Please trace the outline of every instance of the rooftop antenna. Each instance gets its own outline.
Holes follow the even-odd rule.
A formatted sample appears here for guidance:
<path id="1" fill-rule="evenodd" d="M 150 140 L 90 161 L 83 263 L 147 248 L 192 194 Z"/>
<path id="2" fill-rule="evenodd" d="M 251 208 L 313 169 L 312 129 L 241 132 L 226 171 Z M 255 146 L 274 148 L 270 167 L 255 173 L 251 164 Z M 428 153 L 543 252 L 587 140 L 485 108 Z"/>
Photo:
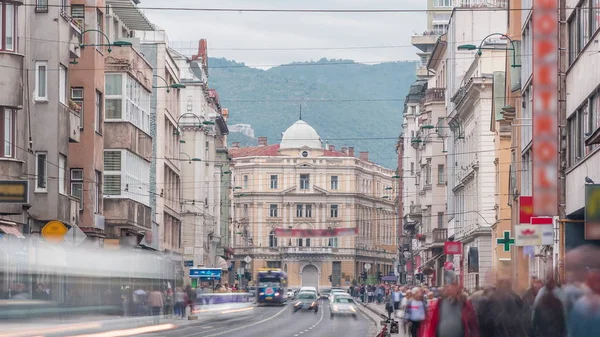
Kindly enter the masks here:
<path id="1" fill-rule="evenodd" d="M 299 115 L 299 120 L 302 120 L 302 104 L 300 104 Z"/>

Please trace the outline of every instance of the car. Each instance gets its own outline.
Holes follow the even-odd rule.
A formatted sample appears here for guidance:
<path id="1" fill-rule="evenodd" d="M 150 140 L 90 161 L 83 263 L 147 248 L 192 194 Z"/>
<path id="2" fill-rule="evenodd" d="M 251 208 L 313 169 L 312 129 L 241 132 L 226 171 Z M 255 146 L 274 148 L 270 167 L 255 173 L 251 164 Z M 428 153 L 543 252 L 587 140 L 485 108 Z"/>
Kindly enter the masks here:
<path id="1" fill-rule="evenodd" d="M 335 316 L 348 315 L 352 316 L 355 319 L 357 319 L 357 309 L 356 304 L 353 299 L 349 296 L 334 296 L 330 306 L 331 306 L 330 314 L 330 318 L 333 320 Z"/>
<path id="2" fill-rule="evenodd" d="M 342 297 L 347 298 L 351 298 L 352 300 L 352 296 L 350 294 L 344 293 L 333 293 L 335 294 L 331 294 L 329 298 L 330 305 L 334 302 L 335 298 Z"/>
<path id="3" fill-rule="evenodd" d="M 295 295 L 295 292 L 292 290 L 288 290 L 286 296 L 288 300 L 290 300 L 294 299 Z"/>
<path id="4" fill-rule="evenodd" d="M 346 291 L 340 288 L 333 288 L 330 293 L 329 295 L 329 299 L 331 302 L 333 295 L 338 294 L 349 294 Z"/>
<path id="5" fill-rule="evenodd" d="M 318 296 L 316 292 L 312 291 L 300 291 L 297 296 L 297 301 L 294 305 L 293 310 L 293 314 L 300 310 L 305 309 L 314 311 L 315 315 L 318 311 L 319 307 Z"/>
<path id="6" fill-rule="evenodd" d="M 320 298 L 323 299 L 328 299 L 330 294 L 331 294 L 331 289 L 322 289 L 320 294 Z"/>

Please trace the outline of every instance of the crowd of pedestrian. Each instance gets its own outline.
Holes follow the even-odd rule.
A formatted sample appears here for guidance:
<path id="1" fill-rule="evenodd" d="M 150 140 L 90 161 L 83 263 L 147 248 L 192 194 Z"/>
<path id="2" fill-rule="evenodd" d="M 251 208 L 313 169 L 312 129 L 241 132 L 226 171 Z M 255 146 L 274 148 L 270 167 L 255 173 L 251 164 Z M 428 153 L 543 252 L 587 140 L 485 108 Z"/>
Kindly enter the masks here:
<path id="1" fill-rule="evenodd" d="M 572 263 L 565 284 L 558 284 L 552 271 L 544 280 L 533 276 L 528 290 L 521 296 L 514 291 L 512 282 L 508 279 L 498 279 L 494 286 L 468 293 L 462 288 L 453 272 L 446 272 L 444 276 L 444 286 L 441 290 L 426 286 L 413 287 L 384 284 L 370 286 L 360 285 L 350 287 L 350 293 L 365 303 L 384 303 L 387 313 L 404 323 L 405 334 L 414 337 L 585 337 L 600 336 L 600 264 L 600 259 L 595 254 L 597 262 L 578 265 Z"/>

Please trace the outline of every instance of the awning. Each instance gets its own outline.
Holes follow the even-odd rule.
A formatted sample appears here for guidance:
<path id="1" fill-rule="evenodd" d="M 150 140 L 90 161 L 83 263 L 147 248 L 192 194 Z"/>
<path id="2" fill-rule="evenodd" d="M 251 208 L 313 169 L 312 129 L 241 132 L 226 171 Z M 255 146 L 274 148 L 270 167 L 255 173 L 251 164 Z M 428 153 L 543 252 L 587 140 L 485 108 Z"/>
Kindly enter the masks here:
<path id="1" fill-rule="evenodd" d="M 130 30 L 149 31 L 154 31 L 154 26 L 152 24 L 135 4 L 133 0 L 106 0 L 105 3 L 111 6 L 113 11 L 119 18 Z"/>
<path id="2" fill-rule="evenodd" d="M 397 276 L 393 276 L 387 275 L 389 276 L 385 276 L 381 278 L 382 281 L 391 282 L 398 281 L 398 277 Z"/>
<path id="3" fill-rule="evenodd" d="M 223 257 L 219 256 L 217 256 L 215 260 L 215 267 L 224 270 L 228 270 L 228 266 L 229 267 L 227 262 Z"/>
<path id="4" fill-rule="evenodd" d="M 13 235 L 20 239 L 25 239 L 25 236 L 15 227 L 16 223 L 13 222 L 14 225 L 8 225 L 12 222 L 6 221 L 0 221 L 0 231 L 4 232 L 4 233 L 9 235 Z"/>
<path id="5" fill-rule="evenodd" d="M 433 257 L 429 259 L 424 263 L 423 262 L 422 266 L 425 266 L 431 262 L 432 262 L 441 257 L 445 254 L 444 253 L 440 253 L 438 254 Z"/>

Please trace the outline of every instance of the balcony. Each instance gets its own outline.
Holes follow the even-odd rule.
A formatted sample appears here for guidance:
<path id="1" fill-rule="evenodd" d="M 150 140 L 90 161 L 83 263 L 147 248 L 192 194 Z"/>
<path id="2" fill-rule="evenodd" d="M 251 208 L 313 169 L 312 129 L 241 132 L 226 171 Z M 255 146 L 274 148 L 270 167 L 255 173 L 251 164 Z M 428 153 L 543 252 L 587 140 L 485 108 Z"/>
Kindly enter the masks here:
<path id="1" fill-rule="evenodd" d="M 306 247 L 291 246 L 287 247 L 239 247 L 235 248 L 235 259 L 243 259 L 247 254 L 256 258 L 287 259 L 303 258 L 301 259 L 319 259 L 335 257 L 341 258 L 342 257 L 350 258 L 358 256 L 383 259 L 393 259 L 395 256 L 395 252 L 354 248 L 320 247 Z"/>
<path id="2" fill-rule="evenodd" d="M 416 76 L 419 78 L 425 78 L 433 76 L 430 74 L 426 66 L 420 65 L 416 67 Z"/>
<path id="3" fill-rule="evenodd" d="M 410 205 L 409 215 L 411 218 L 420 217 L 422 216 L 422 211 L 420 203 L 415 205 Z"/>
<path id="4" fill-rule="evenodd" d="M 426 90 L 425 95 L 425 103 L 440 102 L 444 102 L 445 100 L 445 88 L 431 88 Z"/>
<path id="5" fill-rule="evenodd" d="M 435 228 L 437 229 L 433 229 L 432 234 L 433 232 L 433 243 L 443 243 L 447 241 L 447 237 L 448 237 L 447 233 L 447 229 L 443 228 Z"/>
<path id="6" fill-rule="evenodd" d="M 104 208 L 105 224 L 109 226 L 119 227 L 121 229 L 128 229 L 142 231 L 151 230 L 151 208 L 130 199 L 110 198 L 104 197 Z"/>
<path id="7" fill-rule="evenodd" d="M 115 47 L 109 55 L 105 57 L 105 72 L 118 72 L 127 73 L 137 80 L 145 89 L 151 92 L 153 90 L 152 87 L 153 72 L 152 67 L 134 48 L 128 47 Z"/>
<path id="8" fill-rule="evenodd" d="M 435 32 L 431 31 L 427 31 L 422 34 L 415 35 L 411 36 L 411 44 L 417 48 L 425 52 L 431 51 L 436 43 L 440 35 Z"/>

